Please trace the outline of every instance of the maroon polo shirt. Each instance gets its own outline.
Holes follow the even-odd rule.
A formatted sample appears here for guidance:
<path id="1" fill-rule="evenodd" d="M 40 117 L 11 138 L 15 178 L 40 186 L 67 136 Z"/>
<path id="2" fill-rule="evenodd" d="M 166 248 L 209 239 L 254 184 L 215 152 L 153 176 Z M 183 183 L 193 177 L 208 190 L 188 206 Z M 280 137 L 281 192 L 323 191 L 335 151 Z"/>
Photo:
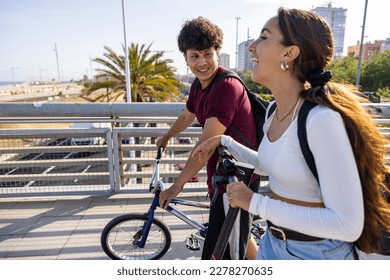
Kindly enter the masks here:
<path id="1" fill-rule="evenodd" d="M 230 125 L 233 124 L 253 145 L 257 147 L 256 138 L 256 129 L 254 119 L 251 110 L 250 102 L 244 87 L 236 78 L 228 77 L 211 86 L 211 84 L 202 90 L 199 82 L 197 89 L 192 85 L 186 106 L 189 111 L 195 114 L 200 125 L 203 127 L 207 119 L 215 116 L 227 129 L 224 134 L 230 136 L 242 144 L 246 145 L 240 137 L 230 130 Z M 211 184 L 211 178 L 215 172 L 219 156 L 217 149 L 207 163 L 207 182 L 209 191 L 213 193 L 214 191 Z M 225 69 L 219 66 L 218 73 L 222 73 Z"/>

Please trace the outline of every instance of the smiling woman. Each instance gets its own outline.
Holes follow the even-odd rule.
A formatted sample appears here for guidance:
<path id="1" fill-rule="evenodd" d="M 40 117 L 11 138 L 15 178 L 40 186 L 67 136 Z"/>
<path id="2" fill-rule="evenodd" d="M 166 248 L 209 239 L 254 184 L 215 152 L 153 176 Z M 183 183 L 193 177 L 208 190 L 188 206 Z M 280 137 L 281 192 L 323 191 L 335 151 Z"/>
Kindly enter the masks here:
<path id="1" fill-rule="evenodd" d="M 252 74 L 252 80 L 266 86 L 271 92 L 275 99 L 268 107 L 266 121 L 263 127 L 264 136 L 257 151 L 250 150 L 237 143 L 234 138 L 222 134 L 201 143 L 192 154 L 201 153 L 200 159 L 207 159 L 209 154 L 219 145 L 226 146 L 235 158 L 255 166 L 259 173 L 268 174 L 272 197 L 251 191 L 241 182 L 235 182 L 227 185 L 231 206 L 244 209 L 267 220 L 268 227 L 260 242 L 257 259 L 320 259 L 354 259 L 358 257 L 355 247 L 367 253 L 381 252 L 381 230 L 390 228 L 390 207 L 381 192 L 390 193 L 389 186 L 384 180 L 387 169 L 385 162 L 385 145 L 387 141 L 381 134 L 372 118 L 361 105 L 366 102 L 357 88 L 346 83 L 340 83 L 332 80 L 332 72 L 326 69 L 333 57 L 334 41 L 331 28 L 324 18 L 312 11 L 280 8 L 275 16 L 270 17 L 262 29 L 259 37 L 249 47 L 255 65 Z M 304 133 L 299 128 L 304 116 L 306 125 Z M 302 133 L 309 147 L 305 149 L 302 140 Z M 313 164 L 308 164 L 309 157 Z M 307 156 L 308 149 L 312 155 Z"/>

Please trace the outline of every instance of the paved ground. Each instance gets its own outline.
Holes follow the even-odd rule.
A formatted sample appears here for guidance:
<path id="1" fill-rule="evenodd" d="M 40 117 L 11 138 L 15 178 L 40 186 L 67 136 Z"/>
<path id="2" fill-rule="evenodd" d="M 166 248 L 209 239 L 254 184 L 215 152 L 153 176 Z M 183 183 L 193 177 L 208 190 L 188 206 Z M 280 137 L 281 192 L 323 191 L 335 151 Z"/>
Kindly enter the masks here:
<path id="1" fill-rule="evenodd" d="M 103 227 L 113 218 L 119 215 L 130 212 L 145 212 L 148 208 L 151 199 L 151 195 L 122 194 L 109 197 L 92 197 L 86 196 L 55 198 L 36 198 L 0 199 L 0 259 L 50 260 L 55 259 L 64 260 L 68 259 L 77 260 L 104 260 L 109 259 L 101 249 L 100 238 Z M 200 259 L 201 251 L 191 251 L 186 248 L 185 243 L 188 236 L 196 231 L 174 216 L 164 211 L 158 210 L 158 217 L 168 224 L 172 232 L 172 243 L 171 247 L 163 259 L 169 260 L 180 259 Z M 208 210 L 184 206 L 177 206 L 196 220 L 207 222 Z M 205 193 L 198 196 L 185 198 L 201 201 L 205 201 Z"/>
<path id="2" fill-rule="evenodd" d="M 146 212 L 151 201 L 151 195 L 122 194 L 109 197 L 93 197 L 85 196 L 52 198 L 44 197 L 10 199 L 12 198 L 0 198 L 0 260 L 110 260 L 101 248 L 100 241 L 101 231 L 110 220 L 122 214 L 132 212 Z M 201 251 L 190 251 L 185 246 L 187 237 L 196 232 L 195 230 L 168 212 L 158 210 L 155 215 L 164 221 L 171 228 L 172 240 L 171 247 L 162 259 L 169 260 L 200 260 Z M 184 206 L 175 206 L 188 215 L 201 222 L 207 222 L 208 210 Z M 181 198 L 199 201 L 205 201 L 205 193 Z M 390 257 L 373 254 L 369 256 L 363 254 L 363 258 L 374 259 L 390 259 Z"/>

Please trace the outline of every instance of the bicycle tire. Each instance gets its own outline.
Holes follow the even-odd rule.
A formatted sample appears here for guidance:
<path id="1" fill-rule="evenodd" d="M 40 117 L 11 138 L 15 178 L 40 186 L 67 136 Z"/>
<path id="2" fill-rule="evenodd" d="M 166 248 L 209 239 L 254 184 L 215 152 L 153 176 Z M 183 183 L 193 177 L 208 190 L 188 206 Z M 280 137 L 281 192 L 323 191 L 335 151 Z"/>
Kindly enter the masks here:
<path id="1" fill-rule="evenodd" d="M 101 239 L 101 245 L 104 251 L 111 259 L 118 260 L 157 260 L 164 256 L 170 247 L 171 243 L 171 234 L 169 228 L 160 220 L 156 218 L 153 219 L 147 240 L 144 248 L 139 248 L 136 242 L 142 238 L 142 228 L 144 223 L 148 218 L 148 213 L 129 213 L 117 217 L 110 221 L 105 227 L 102 232 Z"/>

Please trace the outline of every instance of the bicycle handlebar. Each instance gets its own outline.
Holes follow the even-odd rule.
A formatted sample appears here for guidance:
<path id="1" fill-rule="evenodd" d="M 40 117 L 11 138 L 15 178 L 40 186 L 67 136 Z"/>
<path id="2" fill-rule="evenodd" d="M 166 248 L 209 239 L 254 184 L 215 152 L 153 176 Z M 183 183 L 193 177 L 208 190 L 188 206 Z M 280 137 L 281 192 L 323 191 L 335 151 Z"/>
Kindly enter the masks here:
<path id="1" fill-rule="evenodd" d="M 228 152 L 227 147 L 221 145 L 218 147 L 218 151 L 220 156 L 220 163 L 218 166 L 218 171 L 220 174 L 221 175 L 231 176 L 235 176 L 235 163 L 232 155 Z"/>
<path id="2" fill-rule="evenodd" d="M 157 151 L 157 155 L 156 160 L 160 160 L 162 156 L 163 147 L 161 146 L 160 146 Z"/>

